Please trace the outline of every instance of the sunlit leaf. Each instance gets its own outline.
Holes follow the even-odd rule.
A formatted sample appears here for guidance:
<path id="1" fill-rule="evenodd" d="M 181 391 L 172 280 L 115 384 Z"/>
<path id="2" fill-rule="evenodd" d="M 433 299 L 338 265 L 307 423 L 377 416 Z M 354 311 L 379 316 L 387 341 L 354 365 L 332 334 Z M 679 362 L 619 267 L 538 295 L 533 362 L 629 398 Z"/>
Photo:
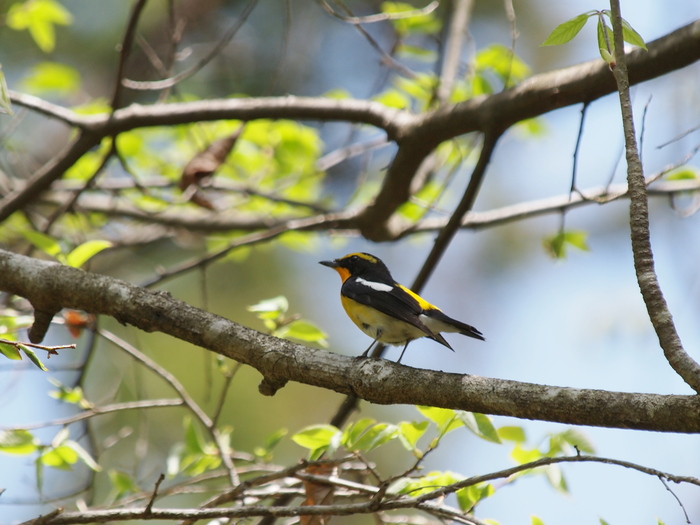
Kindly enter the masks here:
<path id="1" fill-rule="evenodd" d="M 565 44 L 572 40 L 581 30 L 585 25 L 592 14 L 590 13 L 584 13 L 558 25 L 541 45 L 542 46 L 552 46 Z"/>
<path id="2" fill-rule="evenodd" d="M 552 258 L 559 259 L 565 258 L 567 245 L 583 251 L 589 251 L 590 249 L 587 243 L 588 232 L 577 230 L 570 230 L 568 231 L 560 232 L 543 240 L 543 244 L 547 252 Z"/>
<path id="3" fill-rule="evenodd" d="M 369 427 L 352 446 L 352 450 L 366 452 L 368 452 L 396 438 L 398 434 L 398 428 L 394 425 L 386 423 L 378 423 Z"/>
<path id="4" fill-rule="evenodd" d="M 287 312 L 289 305 L 287 298 L 281 295 L 272 298 L 263 300 L 256 304 L 247 307 L 248 311 L 258 314 L 258 317 L 262 319 L 273 319 L 278 317 Z"/>
<path id="5" fill-rule="evenodd" d="M 22 79 L 20 84 L 24 90 L 40 95 L 53 94 L 66 96 L 76 92 L 80 89 L 81 80 L 80 76 L 76 69 L 65 64 L 53 62 L 41 62 L 33 67 L 29 72 L 28 76 Z"/>
<path id="6" fill-rule="evenodd" d="M 424 434 L 429 426 L 429 421 L 423 421 L 421 422 L 402 422 L 398 425 L 399 433 L 399 438 L 404 446 L 408 450 L 415 450 L 417 442 Z"/>
<path id="7" fill-rule="evenodd" d="M 54 448 L 50 448 L 40 456 L 40 460 L 43 465 L 61 470 L 72 470 L 72 466 L 78 461 L 79 457 L 78 453 L 74 449 L 67 445 L 61 445 Z"/>
<path id="8" fill-rule="evenodd" d="M 302 319 L 303 320 L 295 320 L 276 331 L 275 335 L 282 338 L 289 338 L 301 341 L 315 343 L 324 348 L 328 348 L 327 334 L 318 328 L 317 326 L 310 322 Z"/>
<path id="9" fill-rule="evenodd" d="M 114 245 L 106 240 L 91 240 L 81 244 L 71 251 L 66 257 L 67 264 L 72 267 L 79 268 L 98 253 Z"/>
<path id="10" fill-rule="evenodd" d="M 20 345 L 23 352 L 36 367 L 45 372 L 49 370 L 42 362 L 36 354 L 32 348 L 25 345 Z"/>
<path id="11" fill-rule="evenodd" d="M 457 412 L 453 410 L 433 407 L 421 406 L 416 407 L 423 416 L 432 421 L 438 426 L 438 429 L 441 436 L 465 424 L 459 418 Z"/>
<path id="12" fill-rule="evenodd" d="M 498 428 L 498 433 L 500 438 L 504 440 L 513 441 L 517 443 L 522 443 L 526 441 L 525 431 L 522 427 L 516 426 L 504 426 Z"/>
<path id="13" fill-rule="evenodd" d="M 634 28 L 624 19 L 621 20 L 622 25 L 623 37 L 624 41 L 630 44 L 648 50 L 644 40 Z"/>
<path id="14" fill-rule="evenodd" d="M 599 17 L 597 28 L 597 34 L 598 46 L 602 57 L 609 65 L 614 61 L 614 37 L 612 29 L 607 25 L 603 19 Z"/>
<path id="15" fill-rule="evenodd" d="M 35 452 L 38 448 L 39 444 L 31 432 L 21 429 L 13 430 L 0 431 L 0 452 L 16 455 L 27 455 Z"/>
<path id="16" fill-rule="evenodd" d="M 9 359 L 14 360 L 21 360 L 22 358 L 21 354 L 19 350 L 16 346 L 5 343 L 0 343 L 0 353 Z"/>
<path id="17" fill-rule="evenodd" d="M 55 46 L 55 36 L 54 25 L 69 25 L 72 21 L 72 15 L 59 3 L 54 0 L 29 0 L 24 2 L 12 4 L 9 9 L 6 16 L 6 22 L 9 27 L 16 30 L 28 30 L 38 47 L 45 52 L 52 52 Z"/>
<path id="18" fill-rule="evenodd" d="M 50 256 L 55 257 L 62 253 L 62 249 L 58 241 L 46 234 L 33 230 L 27 229 L 21 231 L 21 234 L 33 245 L 37 248 Z"/>
<path id="19" fill-rule="evenodd" d="M 696 168 L 689 166 L 685 166 L 671 171 L 665 176 L 665 180 L 695 180 L 699 178 L 700 172 Z"/>
<path id="20" fill-rule="evenodd" d="M 421 14 L 404 18 L 399 18 L 391 19 L 391 22 L 397 32 L 402 35 L 406 35 L 411 33 L 424 34 L 434 34 L 440 31 L 442 25 L 439 19 L 435 16 L 435 11 L 427 14 Z M 416 10 L 415 6 L 404 2 L 392 2 L 386 1 L 381 4 L 381 12 L 389 14 L 405 13 Z"/>
<path id="21" fill-rule="evenodd" d="M 495 492 L 493 485 L 486 483 L 481 483 L 460 489 L 455 493 L 461 510 L 466 512 L 474 508 L 474 506 L 482 500 L 494 494 Z"/>
<path id="22" fill-rule="evenodd" d="M 115 499 L 119 499 L 125 495 L 135 493 L 140 491 L 140 489 L 136 483 L 130 475 L 121 471 L 112 469 L 108 472 L 108 476 L 113 488 L 113 492 L 115 493 Z"/>
<path id="23" fill-rule="evenodd" d="M 519 445 L 516 445 L 511 453 L 511 457 L 519 464 L 523 464 L 532 462 L 542 458 L 543 456 L 542 452 L 537 449 L 525 449 Z"/>
<path id="24" fill-rule="evenodd" d="M 101 471 L 101 467 L 97 464 L 93 457 L 77 442 L 72 440 L 68 440 L 65 442 L 65 446 L 71 448 L 77 455 L 80 460 L 89 468 L 94 471 Z"/>
<path id="25" fill-rule="evenodd" d="M 499 435 L 490 418 L 484 414 L 460 411 L 459 416 L 462 421 L 468 429 L 481 438 L 494 443 L 502 443 Z"/>
<path id="26" fill-rule="evenodd" d="M 299 445 L 305 448 L 313 450 L 330 444 L 331 440 L 336 434 L 340 432 L 337 427 L 330 425 L 314 425 L 305 428 L 290 437 L 292 440 Z"/>
<path id="27" fill-rule="evenodd" d="M 531 525 L 544 525 L 544 521 L 538 517 L 533 515 L 532 517 L 531 515 Z"/>

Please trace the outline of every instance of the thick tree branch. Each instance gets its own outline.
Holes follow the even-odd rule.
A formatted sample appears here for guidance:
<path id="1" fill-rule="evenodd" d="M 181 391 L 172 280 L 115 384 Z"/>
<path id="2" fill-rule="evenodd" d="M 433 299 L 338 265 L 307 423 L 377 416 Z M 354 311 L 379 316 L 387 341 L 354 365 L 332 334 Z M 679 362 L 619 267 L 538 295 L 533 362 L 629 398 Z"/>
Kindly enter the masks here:
<path id="1" fill-rule="evenodd" d="M 355 394 L 368 401 L 380 404 L 419 404 L 516 417 L 573 424 L 690 433 L 700 432 L 700 397 L 617 392 L 556 387 L 427 370 L 419 370 L 382 360 L 358 360 L 324 351 L 319 351 L 269 336 L 193 307 L 172 297 L 167 292 L 152 292 L 123 281 L 0 250 L 0 289 L 55 308 L 67 307 L 110 316 L 147 332 L 160 331 L 256 368 L 264 377 L 264 387 L 270 394 L 290 380 L 347 394 Z"/>
<path id="2" fill-rule="evenodd" d="M 565 106 L 594 100 L 615 91 L 615 83 L 601 59 L 534 76 L 512 89 L 487 97 L 479 97 L 417 116 L 405 111 L 392 109 L 375 102 L 295 97 L 214 100 L 146 106 L 134 105 L 120 109 L 111 115 L 79 116 L 23 95 L 10 93 L 12 102 L 31 108 L 93 133 L 91 137 L 80 135 L 80 146 L 70 147 L 70 154 L 48 164 L 34 178 L 42 181 L 0 201 L 0 222 L 24 206 L 56 179 L 85 152 L 103 137 L 142 127 L 162 126 L 228 119 L 252 120 L 261 118 L 336 121 L 369 124 L 384 130 L 400 147 L 375 202 L 364 211 L 360 221 L 365 237 L 378 241 L 394 239 L 404 227 L 399 221 L 389 224 L 388 220 L 399 205 L 406 201 L 413 176 L 423 160 L 439 143 L 459 135 L 475 131 L 494 133 L 524 119 L 534 117 Z M 629 56 L 631 84 L 636 84 L 684 67 L 700 59 L 700 21 L 696 21 L 649 44 L 649 52 L 632 51 Z"/>
<path id="3" fill-rule="evenodd" d="M 611 18 L 613 26 L 615 64 L 611 65 L 619 94 L 624 132 L 630 202 L 630 221 L 632 248 L 637 279 L 649 316 L 667 360 L 672 367 L 696 392 L 700 392 L 700 365 L 690 357 L 684 349 L 675 327 L 670 311 L 664 297 L 656 275 L 650 239 L 647 193 L 642 164 L 637 145 L 632 106 L 629 89 L 628 68 L 628 59 L 625 54 L 619 0 L 611 0 Z M 630 59 L 630 73 L 633 66 Z"/>

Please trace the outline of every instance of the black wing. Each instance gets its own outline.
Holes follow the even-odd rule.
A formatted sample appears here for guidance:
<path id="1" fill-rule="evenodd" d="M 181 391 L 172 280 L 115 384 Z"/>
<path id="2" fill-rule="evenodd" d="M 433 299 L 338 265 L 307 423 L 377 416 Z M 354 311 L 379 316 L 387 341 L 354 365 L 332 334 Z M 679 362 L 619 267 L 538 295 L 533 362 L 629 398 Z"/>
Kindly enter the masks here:
<path id="1" fill-rule="evenodd" d="M 438 334 L 434 334 L 418 317 L 423 313 L 423 309 L 415 299 L 395 284 L 391 285 L 378 282 L 376 287 L 358 282 L 354 277 L 346 280 L 342 287 L 341 293 L 354 301 L 374 308 L 383 313 L 412 325 L 424 332 L 429 337 L 444 344 L 444 339 Z M 391 290 L 380 290 L 384 286 L 391 286 Z"/>

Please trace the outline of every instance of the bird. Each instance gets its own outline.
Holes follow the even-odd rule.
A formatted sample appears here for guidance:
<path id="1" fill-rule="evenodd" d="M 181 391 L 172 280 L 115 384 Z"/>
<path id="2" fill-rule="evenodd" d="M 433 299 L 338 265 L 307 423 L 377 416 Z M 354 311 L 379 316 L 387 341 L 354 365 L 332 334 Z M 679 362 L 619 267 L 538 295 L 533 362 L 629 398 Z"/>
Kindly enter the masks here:
<path id="1" fill-rule="evenodd" d="M 403 349 L 396 364 L 400 363 L 409 343 L 418 338 L 427 337 L 454 351 L 440 332 L 454 332 L 480 340 L 485 340 L 483 334 L 474 327 L 452 318 L 408 288 L 395 281 L 386 265 L 377 256 L 358 251 L 330 261 L 319 261 L 319 264 L 332 268 L 340 275 L 342 281 L 341 292 L 341 303 L 346 313 L 359 329 L 374 340 L 360 357 L 367 357 L 370 350 L 377 342 L 395 346 L 403 345 Z"/>

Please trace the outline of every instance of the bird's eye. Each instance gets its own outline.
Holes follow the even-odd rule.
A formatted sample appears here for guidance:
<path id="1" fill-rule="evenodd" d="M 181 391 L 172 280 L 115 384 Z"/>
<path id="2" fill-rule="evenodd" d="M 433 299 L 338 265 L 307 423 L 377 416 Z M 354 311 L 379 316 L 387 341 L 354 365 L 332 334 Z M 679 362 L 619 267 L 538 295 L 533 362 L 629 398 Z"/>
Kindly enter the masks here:
<path id="1" fill-rule="evenodd" d="M 354 255 L 350 258 L 351 262 L 352 260 L 353 262 L 358 260 L 358 257 L 355 255 Z"/>

